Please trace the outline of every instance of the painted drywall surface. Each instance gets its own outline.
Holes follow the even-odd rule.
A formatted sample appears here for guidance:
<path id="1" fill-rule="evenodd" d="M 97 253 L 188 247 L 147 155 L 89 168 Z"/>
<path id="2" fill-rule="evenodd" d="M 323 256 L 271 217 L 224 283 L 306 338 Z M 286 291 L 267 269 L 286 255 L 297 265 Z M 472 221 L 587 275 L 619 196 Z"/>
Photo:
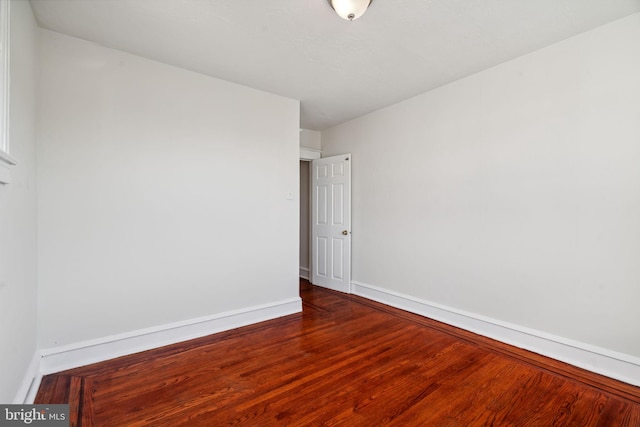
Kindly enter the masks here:
<path id="1" fill-rule="evenodd" d="M 306 129 L 300 129 L 300 147 L 307 148 L 315 150 L 321 150 L 321 134 L 319 131 L 315 131 Z"/>
<path id="2" fill-rule="evenodd" d="M 310 212 L 309 208 L 310 198 L 309 176 L 310 170 L 310 162 L 301 160 L 300 165 L 300 245 L 299 254 L 300 260 L 299 262 L 301 271 L 310 268 L 310 253 L 309 249 L 310 229 Z M 300 147 L 315 150 L 321 150 L 321 132 L 305 129 L 300 129 Z"/>
<path id="3" fill-rule="evenodd" d="M 11 167 L 12 183 L 8 185 L 0 185 L 0 344 L 0 402 L 11 403 L 14 399 L 36 350 L 37 287 L 36 262 L 37 257 L 36 210 L 36 155 L 35 128 L 37 49 L 36 25 L 28 2 L 12 1 L 11 5 L 10 112 L 10 134 L 11 154 L 17 161 L 17 165 Z"/>
<path id="4" fill-rule="evenodd" d="M 301 269 L 308 269 L 310 265 L 309 243 L 310 235 L 310 205 L 309 207 L 310 199 L 310 184 L 309 180 L 310 176 L 310 161 L 300 161 L 300 248 L 299 263 Z"/>
<path id="5" fill-rule="evenodd" d="M 38 134 L 40 347 L 47 348 L 298 297 L 298 272 L 299 102 L 236 85 L 103 47 L 74 38 L 43 30 L 41 34 L 41 68 Z"/>
<path id="6" fill-rule="evenodd" d="M 640 15 L 637 14 L 323 132 L 322 137 L 323 154 L 353 153 L 353 280 L 500 320 L 640 357 L 640 221 L 640 48 Z"/>

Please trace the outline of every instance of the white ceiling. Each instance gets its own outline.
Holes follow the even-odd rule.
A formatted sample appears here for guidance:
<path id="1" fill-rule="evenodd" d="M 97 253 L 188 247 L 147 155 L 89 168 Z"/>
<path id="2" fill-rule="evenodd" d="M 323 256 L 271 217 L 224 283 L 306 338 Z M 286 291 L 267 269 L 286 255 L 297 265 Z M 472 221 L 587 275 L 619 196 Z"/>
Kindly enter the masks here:
<path id="1" fill-rule="evenodd" d="M 301 101 L 301 128 L 321 130 L 381 108 L 612 21 L 640 11 L 640 0 L 374 0 L 368 12 L 358 20 L 350 22 L 339 19 L 325 0 L 31 0 L 38 23 L 45 28 L 95 42 L 102 45 Z"/>

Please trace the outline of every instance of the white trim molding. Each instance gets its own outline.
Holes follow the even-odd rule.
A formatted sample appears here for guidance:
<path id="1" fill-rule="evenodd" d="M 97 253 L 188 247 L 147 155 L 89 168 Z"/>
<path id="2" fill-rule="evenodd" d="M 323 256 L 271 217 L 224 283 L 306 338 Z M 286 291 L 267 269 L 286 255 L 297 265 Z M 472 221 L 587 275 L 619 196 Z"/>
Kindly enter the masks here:
<path id="1" fill-rule="evenodd" d="M 321 150 L 311 148 L 301 147 L 300 148 L 300 160 L 313 160 L 321 158 Z"/>
<path id="2" fill-rule="evenodd" d="M 9 165 L 16 165 L 17 163 L 17 161 L 7 153 L 1 150 L 0 151 L 0 161 L 1 161 Z"/>
<path id="3" fill-rule="evenodd" d="M 543 332 L 435 303 L 372 285 L 351 281 L 351 292 L 356 295 L 416 314 L 435 320 L 487 337 L 557 360 L 636 386 L 640 386 L 640 358 Z"/>
<path id="4" fill-rule="evenodd" d="M 306 267 L 299 267 L 299 277 L 304 278 L 302 279 L 310 280 L 310 269 Z"/>
<path id="5" fill-rule="evenodd" d="M 45 375 L 116 358 L 217 333 L 260 322 L 302 312 L 302 300 L 298 297 L 290 299 L 189 320 L 125 333 L 59 347 L 42 350 L 39 370 L 41 374 Z"/>
<path id="6" fill-rule="evenodd" d="M 13 404 L 32 404 L 34 401 L 42 379 L 42 375 L 40 371 L 41 356 L 39 351 L 36 351 L 28 367 L 21 385 L 16 394 L 13 401 Z"/>

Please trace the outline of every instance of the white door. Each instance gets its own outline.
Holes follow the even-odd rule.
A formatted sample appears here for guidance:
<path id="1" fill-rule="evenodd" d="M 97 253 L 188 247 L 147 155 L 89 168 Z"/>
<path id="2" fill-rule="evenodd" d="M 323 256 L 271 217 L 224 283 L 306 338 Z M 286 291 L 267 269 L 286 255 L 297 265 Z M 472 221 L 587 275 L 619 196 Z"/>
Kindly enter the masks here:
<path id="1" fill-rule="evenodd" d="M 351 258 L 351 174 L 350 170 L 351 154 L 313 160 L 311 181 L 312 191 L 312 228 L 311 232 L 312 280 L 314 284 L 350 294 Z"/>

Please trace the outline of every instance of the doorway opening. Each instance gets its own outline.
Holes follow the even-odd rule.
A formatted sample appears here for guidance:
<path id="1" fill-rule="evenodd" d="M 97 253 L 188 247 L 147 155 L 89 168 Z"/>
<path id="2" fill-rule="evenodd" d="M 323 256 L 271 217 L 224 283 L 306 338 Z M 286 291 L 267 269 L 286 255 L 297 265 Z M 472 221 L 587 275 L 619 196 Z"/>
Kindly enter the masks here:
<path id="1" fill-rule="evenodd" d="M 311 221 L 311 195 L 310 178 L 311 164 L 310 160 L 304 160 L 300 159 L 300 229 L 299 268 L 299 277 L 311 281 L 311 264 L 310 243 Z"/>

